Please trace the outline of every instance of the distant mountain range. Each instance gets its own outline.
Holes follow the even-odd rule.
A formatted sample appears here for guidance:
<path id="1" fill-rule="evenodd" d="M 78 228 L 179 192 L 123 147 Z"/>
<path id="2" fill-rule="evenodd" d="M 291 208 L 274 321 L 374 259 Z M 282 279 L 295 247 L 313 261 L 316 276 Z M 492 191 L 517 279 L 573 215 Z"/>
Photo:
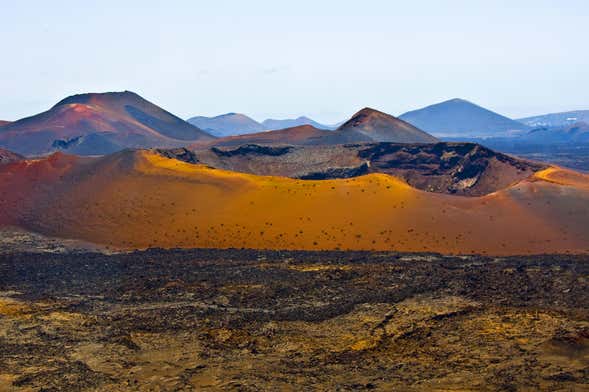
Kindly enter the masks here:
<path id="1" fill-rule="evenodd" d="M 589 110 L 581 110 L 577 111 L 570 111 L 540 115 L 518 119 L 518 121 L 534 128 L 541 127 L 554 127 L 569 126 L 579 122 L 589 123 Z"/>
<path id="2" fill-rule="evenodd" d="M 433 143 L 438 142 L 437 136 L 453 141 L 488 140 L 488 146 L 492 143 L 530 145 L 589 143 L 589 110 L 548 114 L 525 118 L 518 122 L 462 99 L 454 99 L 405 113 L 398 118 L 370 108 L 363 109 L 336 127 L 321 124 L 305 116 L 294 119 L 267 119 L 261 123 L 243 114 L 229 113 L 214 117 L 193 117 L 185 121 L 131 92 L 118 92 L 80 94 L 67 97 L 45 112 L 15 121 L 0 121 L 0 146 L 26 156 L 42 155 L 56 151 L 80 155 L 102 155 L 128 148 L 170 148 L 186 146 L 256 144 L 325 145 L 368 142 Z"/>
<path id="3" fill-rule="evenodd" d="M 544 127 L 540 127 L 533 130 L 521 137 L 527 141 L 539 144 L 540 143 L 589 143 L 589 124 L 584 122 L 579 122 L 560 126 Z"/>
<path id="4" fill-rule="evenodd" d="M 281 129 L 290 128 L 303 125 L 310 125 L 318 129 L 332 130 L 338 127 L 336 126 L 324 125 L 313 120 L 305 116 L 301 116 L 295 119 L 267 119 L 262 122 L 262 124 L 266 129 L 271 130 L 277 130 Z"/>
<path id="5" fill-rule="evenodd" d="M 212 136 L 146 100 L 132 92 L 93 93 L 74 95 L 64 99 L 49 110 L 40 114 L 13 122 L 0 127 L 0 146 L 24 155 L 37 155 L 59 150 L 64 150 L 70 153 L 82 155 L 106 154 L 126 148 L 176 147 L 198 141 L 213 140 Z"/>
<path id="6" fill-rule="evenodd" d="M 534 146 L 553 146 L 557 144 L 589 144 L 589 124 L 584 122 L 578 122 L 559 126 L 544 126 L 535 128 L 522 135 L 507 137 L 470 138 L 468 137 L 462 138 L 464 140 L 482 143 L 497 149 L 502 150 L 502 146 L 506 145 L 510 146 L 517 145 L 519 149 Z"/>
<path id="7" fill-rule="evenodd" d="M 438 137 L 457 137 L 464 136 L 471 137 L 494 136 L 506 136 L 524 132 L 530 130 L 530 127 L 465 100 L 461 99 L 453 99 L 402 114 L 399 118 L 410 123 L 415 126 Z"/>
<path id="8" fill-rule="evenodd" d="M 207 143 L 222 146 L 228 146 L 248 144 L 282 144 L 305 145 L 332 145 L 348 143 L 377 142 L 418 143 L 432 143 L 439 142 L 436 138 L 406 122 L 385 113 L 369 108 L 364 108 L 355 114 L 347 121 L 333 131 L 324 130 L 316 128 L 311 125 L 305 125 L 279 130 L 221 138 Z"/>
<path id="9" fill-rule="evenodd" d="M 215 137 L 210 132 L 220 136 L 237 132 L 245 135 L 221 138 L 218 144 L 234 143 L 334 144 L 384 141 L 402 143 L 434 143 L 437 139 L 406 122 L 384 113 L 368 108 L 361 110 L 334 131 L 327 131 L 328 127 L 303 116 L 293 120 L 266 120 L 263 125 L 242 114 L 230 113 L 212 118 L 194 117 L 186 122 L 132 92 L 117 92 L 80 94 L 67 97 L 45 112 L 15 121 L 0 123 L 0 146 L 20 154 L 29 156 L 42 155 L 57 151 L 80 155 L 104 155 L 128 148 L 171 148 L 192 145 L 214 144 Z M 290 124 L 304 124 L 275 131 L 263 131 L 268 126 L 284 126 Z"/>
<path id="10" fill-rule="evenodd" d="M 318 129 L 323 129 L 330 130 L 336 128 L 334 127 L 321 124 L 305 116 L 301 116 L 295 119 L 266 119 L 261 123 L 243 114 L 237 113 L 229 113 L 213 117 L 198 116 L 187 119 L 188 122 L 211 134 L 218 137 L 222 137 L 242 135 L 255 133 L 263 131 L 287 129 L 304 125 L 310 125 Z"/>
<path id="11" fill-rule="evenodd" d="M 262 131 L 266 129 L 262 124 L 243 114 L 237 113 L 229 113 L 213 117 L 196 116 L 187 120 L 190 124 L 194 125 L 203 130 L 215 136 L 221 137 L 242 134 L 248 134 Z"/>
<path id="12" fill-rule="evenodd" d="M 537 128 L 549 128 L 570 126 L 578 122 L 589 122 L 589 110 L 583 111 L 575 111 L 534 116 L 518 120 L 514 120 L 463 99 L 453 99 L 402 114 L 397 118 L 435 136 L 456 140 L 464 138 L 501 137 L 521 136 Z M 289 129 L 285 134 L 285 143 L 290 139 L 297 127 L 304 125 L 310 125 L 316 130 L 335 130 L 342 126 L 344 122 L 332 126 L 319 123 L 307 117 L 303 116 L 293 119 L 267 119 L 260 123 L 242 114 L 234 113 L 230 113 L 214 117 L 194 117 L 188 120 L 192 124 L 216 136 L 221 137 L 251 134 L 259 133 L 263 131 Z M 308 133 L 310 128 L 304 128 L 302 133 Z M 280 135 L 272 135 L 270 139 L 277 139 Z M 267 135 L 263 138 L 268 139 Z"/>

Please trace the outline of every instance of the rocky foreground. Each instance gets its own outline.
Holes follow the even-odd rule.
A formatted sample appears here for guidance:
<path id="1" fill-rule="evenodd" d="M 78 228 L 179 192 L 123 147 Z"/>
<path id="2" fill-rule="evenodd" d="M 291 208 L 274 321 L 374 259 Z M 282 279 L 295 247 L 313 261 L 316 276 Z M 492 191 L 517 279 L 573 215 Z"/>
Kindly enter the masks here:
<path id="1" fill-rule="evenodd" d="M 0 390 L 91 390 L 110 391 L 133 390 L 364 390 L 585 390 L 589 382 L 589 256 L 546 256 L 497 258 L 469 257 L 443 257 L 439 255 L 353 252 L 291 252 L 232 250 L 149 251 L 124 254 L 21 253 L 0 255 Z"/>

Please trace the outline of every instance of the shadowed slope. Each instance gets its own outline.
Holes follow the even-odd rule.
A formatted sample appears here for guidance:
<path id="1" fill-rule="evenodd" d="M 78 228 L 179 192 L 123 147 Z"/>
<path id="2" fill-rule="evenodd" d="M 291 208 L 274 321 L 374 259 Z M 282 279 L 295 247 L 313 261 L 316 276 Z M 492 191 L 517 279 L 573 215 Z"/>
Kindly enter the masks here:
<path id="1" fill-rule="evenodd" d="M 7 125 L 11 123 L 11 121 L 0 120 L 0 127 Z"/>
<path id="2" fill-rule="evenodd" d="M 110 153 L 127 147 L 174 147 L 198 140 L 211 140 L 213 137 L 131 92 L 116 92 L 118 93 L 83 94 L 71 96 L 61 101 L 49 110 L 43 113 L 16 121 L 0 128 L 0 145 L 17 152 L 27 155 L 41 154 L 56 150 L 61 150 L 86 155 Z"/>
<path id="3" fill-rule="evenodd" d="M 239 247 L 285 249 L 367 249 L 506 254 L 559 252 L 583 252 L 589 250 L 589 210 L 589 177 L 559 169 L 541 172 L 532 179 L 486 196 L 469 198 L 422 192 L 389 175 L 371 174 L 351 179 L 309 181 L 235 173 L 183 162 L 146 151 L 125 151 L 102 158 L 82 159 L 59 155 L 41 160 L 5 165 L 0 170 L 0 222 L 12 224 L 43 233 L 69 238 L 77 238 L 118 247 Z"/>

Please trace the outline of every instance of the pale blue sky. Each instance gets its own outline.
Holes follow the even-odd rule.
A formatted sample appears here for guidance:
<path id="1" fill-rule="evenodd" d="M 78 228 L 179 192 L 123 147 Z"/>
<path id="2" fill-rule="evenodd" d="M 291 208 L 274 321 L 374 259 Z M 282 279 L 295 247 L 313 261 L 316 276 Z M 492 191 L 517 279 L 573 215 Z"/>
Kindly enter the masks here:
<path id="1" fill-rule="evenodd" d="M 436 1 L 268 1 L 120 1 L 18 1 L 0 0 L 0 119 L 12 120 L 45 110 L 61 98 L 76 93 L 131 89 L 179 116 L 212 115 L 233 111 L 246 113 L 259 120 L 304 115 L 329 123 L 344 119 L 363 106 L 370 106 L 395 114 L 454 97 L 464 98 L 513 117 L 554 111 L 589 108 L 589 4 L 586 0 Z"/>

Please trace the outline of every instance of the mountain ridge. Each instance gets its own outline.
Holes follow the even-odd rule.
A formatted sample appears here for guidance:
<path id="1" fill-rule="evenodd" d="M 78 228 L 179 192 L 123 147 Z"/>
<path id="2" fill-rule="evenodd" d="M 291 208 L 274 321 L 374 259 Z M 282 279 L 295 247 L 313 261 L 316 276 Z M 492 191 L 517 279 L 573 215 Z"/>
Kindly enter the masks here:
<path id="1" fill-rule="evenodd" d="M 212 117 L 200 116 L 191 117 L 186 121 L 193 125 L 194 125 L 216 136 L 221 137 L 259 132 L 265 130 L 265 127 L 260 123 L 244 114 L 232 112 Z"/>
<path id="2" fill-rule="evenodd" d="M 280 130 L 268 131 L 246 135 L 232 136 L 218 139 L 209 143 L 200 143 L 192 145 L 193 149 L 207 144 L 226 146 L 242 144 L 282 144 L 305 145 L 333 145 L 351 143 L 385 142 L 408 143 L 435 143 L 439 140 L 411 125 L 388 114 L 369 108 L 364 108 L 357 112 L 347 121 L 335 130 L 331 131 L 316 128 L 311 125 L 304 125 Z"/>
<path id="3" fill-rule="evenodd" d="M 294 119 L 267 119 L 262 122 L 262 124 L 266 129 L 271 130 L 277 130 L 295 127 L 296 126 L 306 125 L 310 125 L 318 129 L 333 130 L 335 127 L 319 123 L 305 116 L 300 116 Z"/>
<path id="4" fill-rule="evenodd" d="M 549 127 L 571 125 L 574 123 L 581 122 L 589 123 L 589 110 L 578 110 L 574 111 L 557 112 L 544 114 L 517 119 L 517 121 L 521 122 L 531 127 Z"/>

